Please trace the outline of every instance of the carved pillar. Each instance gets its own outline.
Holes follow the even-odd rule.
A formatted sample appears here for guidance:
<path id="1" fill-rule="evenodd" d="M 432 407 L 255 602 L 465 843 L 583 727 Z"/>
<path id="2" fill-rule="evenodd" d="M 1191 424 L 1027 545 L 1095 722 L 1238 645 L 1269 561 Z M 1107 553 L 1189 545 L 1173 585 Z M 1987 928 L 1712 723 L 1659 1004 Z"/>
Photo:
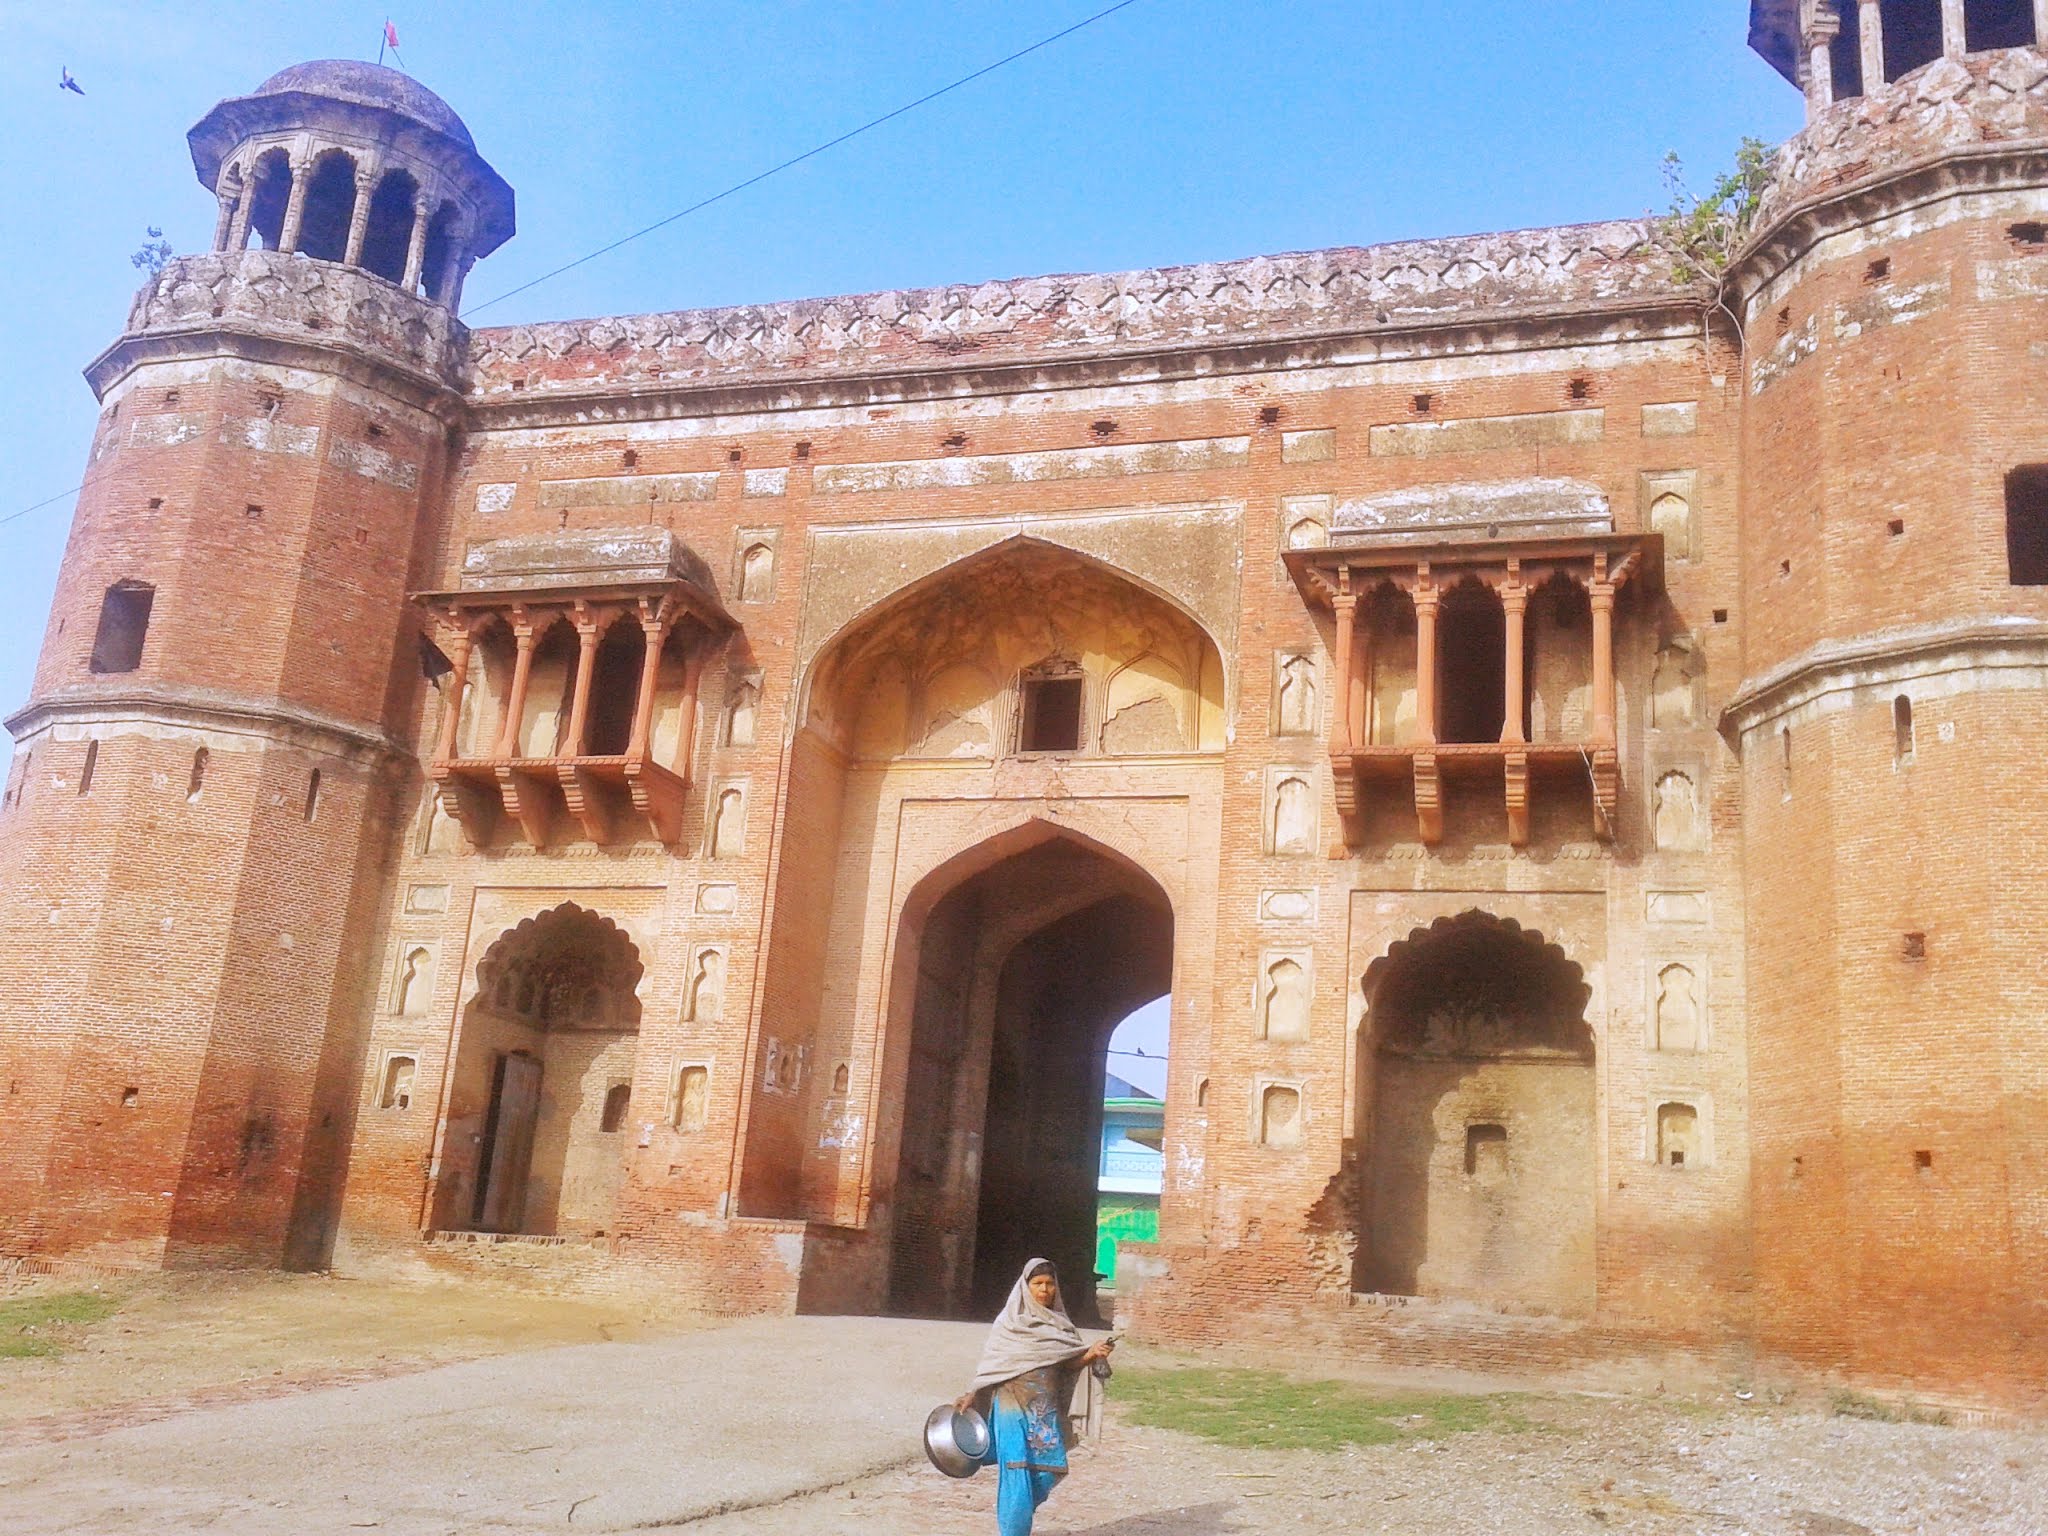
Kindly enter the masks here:
<path id="1" fill-rule="evenodd" d="M 693 779 L 695 747 L 698 735 L 697 711 L 705 659 L 701 649 L 694 649 L 686 656 L 681 702 L 681 716 L 674 770 L 675 774 L 687 784 Z"/>
<path id="2" fill-rule="evenodd" d="M 1945 57 L 1960 58 L 1966 51 L 1965 0 L 1941 0 L 1942 50 Z"/>
<path id="3" fill-rule="evenodd" d="M 1348 754 L 1358 738 L 1352 719 L 1352 690 L 1354 665 L 1356 596 L 1349 591 L 1349 572 L 1348 568 L 1340 571 L 1340 589 L 1333 601 L 1335 614 L 1334 677 L 1330 709 L 1329 737 L 1332 754 Z"/>
<path id="4" fill-rule="evenodd" d="M 516 649 L 516 659 L 503 726 L 494 754 L 499 757 L 518 756 L 519 741 L 536 637 L 534 626 L 524 613 L 515 614 L 513 621 Z"/>
<path id="5" fill-rule="evenodd" d="M 1417 629 L 1417 728 L 1420 741 L 1434 744 L 1438 739 L 1437 708 L 1437 626 L 1439 594 L 1425 565 L 1421 570 L 1414 594 Z"/>
<path id="6" fill-rule="evenodd" d="M 256 196 L 257 182 L 253 175 L 244 181 L 222 249 L 238 252 L 246 247 L 249 237 L 249 226 L 252 206 Z"/>
<path id="7" fill-rule="evenodd" d="M 579 638 L 579 657 L 573 692 L 571 715 L 567 735 L 567 756 L 580 757 L 586 754 L 587 718 L 595 661 L 600 637 L 597 618 L 586 610 L 579 610 L 574 618 Z"/>
<path id="8" fill-rule="evenodd" d="M 466 626 L 455 635 L 451 657 L 452 672 L 435 753 L 435 763 L 446 763 L 455 757 L 461 712 L 465 698 L 474 638 Z"/>
<path id="9" fill-rule="evenodd" d="M 355 197 L 343 260 L 345 264 L 353 266 L 360 265 L 375 186 L 378 176 L 376 168 L 372 166 L 358 170 L 355 179 Z"/>
<path id="10" fill-rule="evenodd" d="M 218 213 L 216 228 L 213 239 L 213 250 L 226 251 L 229 247 L 229 237 L 235 222 L 242 198 L 238 192 L 224 188 L 217 193 Z"/>
<path id="11" fill-rule="evenodd" d="M 401 285 L 409 292 L 416 292 L 420 284 L 430 215 L 430 202 L 423 196 L 415 199 L 407 253 Z"/>
<path id="12" fill-rule="evenodd" d="M 463 288 L 470 270 L 476 258 L 465 253 L 454 260 L 454 277 L 447 293 L 441 302 L 452 311 L 459 312 Z"/>
<path id="13" fill-rule="evenodd" d="M 1528 590 L 1521 582 L 1518 562 L 1511 562 L 1509 578 L 1500 590 L 1504 619 L 1505 645 L 1505 717 L 1501 739 L 1505 743 L 1525 742 L 1525 624 Z"/>
<path id="14" fill-rule="evenodd" d="M 2048 47 L 2048 0 L 2033 0 L 2034 34 L 2036 47 Z"/>
<path id="15" fill-rule="evenodd" d="M 1864 93 L 1869 95 L 1884 83 L 1884 56 L 1881 0 L 1859 0 L 1859 49 Z M 2036 0 L 2037 6 L 2048 5 L 2048 0 Z"/>
<path id="16" fill-rule="evenodd" d="M 291 188 L 281 225 L 278 247 L 279 253 L 290 254 L 297 250 L 310 178 L 310 162 L 296 159 L 290 162 Z"/>
<path id="17" fill-rule="evenodd" d="M 1354 624 L 1354 632 L 1349 694 L 1344 702 L 1350 713 L 1352 742 L 1356 746 L 1368 746 L 1372 743 L 1373 725 L 1371 715 L 1370 692 L 1373 658 L 1370 613 L 1368 608 L 1367 622 L 1362 625 Z"/>
<path id="18" fill-rule="evenodd" d="M 1817 30 L 1809 39 L 1809 65 L 1807 73 L 1807 91 L 1809 114 L 1816 113 L 1830 106 L 1834 100 L 1832 73 L 1831 36 Z"/>
<path id="19" fill-rule="evenodd" d="M 645 639 L 645 653 L 627 755 L 632 758 L 642 758 L 646 755 L 656 694 L 661 653 L 671 622 L 667 614 L 654 614 L 643 610 L 642 620 Z"/>
<path id="20" fill-rule="evenodd" d="M 1593 690 L 1593 739 L 1596 744 L 1611 747 L 1616 744 L 1616 706 L 1613 655 L 1613 614 L 1616 589 L 1602 568 L 1589 588 L 1593 636 L 1592 686 Z"/>

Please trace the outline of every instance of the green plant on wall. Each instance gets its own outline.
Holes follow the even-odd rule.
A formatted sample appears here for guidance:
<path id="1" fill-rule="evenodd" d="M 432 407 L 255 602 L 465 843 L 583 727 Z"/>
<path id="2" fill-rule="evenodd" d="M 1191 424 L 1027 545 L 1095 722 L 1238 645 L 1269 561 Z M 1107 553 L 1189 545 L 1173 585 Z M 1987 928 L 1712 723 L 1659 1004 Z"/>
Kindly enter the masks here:
<path id="1" fill-rule="evenodd" d="M 1674 256 L 1673 279 L 1686 285 L 1703 278 L 1718 279 L 1749 234 L 1772 175 L 1773 153 L 1763 141 L 1745 136 L 1737 148 L 1735 168 L 1719 176 L 1705 196 L 1693 195 L 1685 180 L 1682 162 L 1675 152 L 1668 153 L 1663 160 L 1663 178 L 1672 198 L 1670 209 L 1658 222 L 1658 232 Z"/>

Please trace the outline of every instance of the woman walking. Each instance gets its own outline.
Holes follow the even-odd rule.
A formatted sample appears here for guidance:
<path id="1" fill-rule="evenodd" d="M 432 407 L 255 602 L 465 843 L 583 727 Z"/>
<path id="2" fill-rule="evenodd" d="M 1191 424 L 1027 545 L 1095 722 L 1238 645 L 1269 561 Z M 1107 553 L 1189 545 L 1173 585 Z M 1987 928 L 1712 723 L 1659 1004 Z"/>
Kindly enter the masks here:
<path id="1" fill-rule="evenodd" d="M 992 1445 L 987 1460 L 998 1468 L 997 1525 L 999 1536 L 1030 1536 L 1036 1511 L 1067 1471 L 1067 1452 L 1084 1434 L 1092 1438 L 1099 1430 L 1101 1403 L 1100 1380 L 1108 1377 L 1112 1339 L 1086 1345 L 1064 1309 L 1055 1268 L 1049 1260 L 1032 1259 L 1024 1267 L 990 1333 L 971 1389 L 956 1402 L 957 1409 L 978 1408 L 991 1423 Z"/>

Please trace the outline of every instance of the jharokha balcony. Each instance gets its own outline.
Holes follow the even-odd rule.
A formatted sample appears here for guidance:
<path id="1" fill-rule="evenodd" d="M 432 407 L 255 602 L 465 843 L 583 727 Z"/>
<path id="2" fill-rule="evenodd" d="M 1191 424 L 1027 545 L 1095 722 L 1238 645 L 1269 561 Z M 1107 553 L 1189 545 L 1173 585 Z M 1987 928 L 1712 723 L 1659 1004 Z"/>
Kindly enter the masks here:
<path id="1" fill-rule="evenodd" d="M 600 845 L 636 837 L 644 825 L 666 845 L 679 841 L 692 774 L 699 692 L 704 668 L 738 627 L 718 600 L 704 562 L 666 530 L 635 529 L 515 537 L 472 546 L 456 590 L 415 595 L 431 615 L 435 641 L 446 660 L 444 700 L 430 772 L 446 808 L 475 848 L 490 847 L 506 827 L 512 837 L 538 848 L 575 834 Z"/>
<path id="2" fill-rule="evenodd" d="M 1325 543 L 1288 550 L 1284 560 L 1308 603 L 1334 615 L 1332 690 L 1326 726 L 1338 808 L 1348 843 L 1359 843 L 1370 797 L 1407 792 L 1423 844 L 1443 840 L 1445 781 L 1488 780 L 1502 787 L 1509 843 L 1528 844 L 1532 793 L 1591 794 L 1595 835 L 1613 838 L 1621 788 L 1615 677 L 1616 602 L 1626 586 L 1651 591 L 1661 583 L 1662 535 L 1615 533 L 1605 497 L 1593 486 L 1562 479 L 1497 485 L 1430 487 L 1338 505 Z"/>

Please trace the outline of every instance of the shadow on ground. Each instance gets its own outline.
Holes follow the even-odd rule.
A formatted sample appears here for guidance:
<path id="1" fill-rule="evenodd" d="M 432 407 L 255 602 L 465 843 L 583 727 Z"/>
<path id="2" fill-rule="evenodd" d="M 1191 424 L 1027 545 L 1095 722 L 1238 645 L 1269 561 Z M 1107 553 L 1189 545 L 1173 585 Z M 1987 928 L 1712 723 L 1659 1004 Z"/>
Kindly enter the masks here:
<path id="1" fill-rule="evenodd" d="M 1046 1532 L 1048 1536 L 1167 1536 L 1220 1536 L 1246 1530 L 1232 1515 L 1233 1504 L 1219 1501 L 1201 1505 L 1176 1507 L 1119 1519 L 1108 1524 Z"/>

